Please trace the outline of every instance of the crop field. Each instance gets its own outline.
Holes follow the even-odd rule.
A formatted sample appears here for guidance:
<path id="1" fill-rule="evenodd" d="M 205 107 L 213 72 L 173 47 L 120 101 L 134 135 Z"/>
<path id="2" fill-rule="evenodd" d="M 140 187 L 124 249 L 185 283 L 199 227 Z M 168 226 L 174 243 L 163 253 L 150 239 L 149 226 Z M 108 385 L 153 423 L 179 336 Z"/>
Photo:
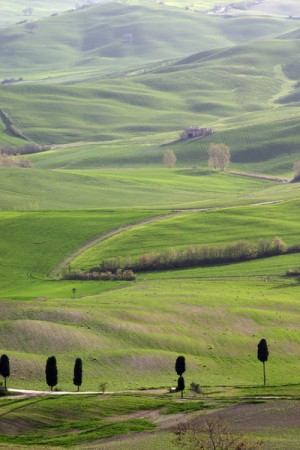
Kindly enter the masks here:
<path id="1" fill-rule="evenodd" d="M 300 35 L 298 21 L 286 17 L 300 15 L 299 6 L 295 1 L 266 0 L 229 17 L 205 13 L 216 5 L 213 0 L 156 2 L 135 0 L 106 2 L 74 12 L 75 1 L 31 2 L 32 15 L 24 15 L 24 0 L 1 4 L 0 33 L 0 255 L 0 355 L 9 355 L 10 375 L 6 380 L 10 395 L 5 395 L 0 381 L 0 449 L 60 448 L 119 450 L 177 450 L 173 429 L 181 422 L 194 423 L 202 430 L 206 417 L 226 421 L 232 433 L 263 442 L 263 450 L 299 449 L 299 409 L 300 387 L 299 276 L 286 276 L 287 271 L 299 271 L 299 182 L 292 182 L 300 159 L 299 65 Z M 70 279 L 72 272 L 94 270 L 105 259 L 118 258 L 133 262 L 154 252 L 181 252 L 193 247 L 221 248 L 242 241 L 250 243 L 283 241 L 283 253 L 257 253 L 255 258 L 163 269 L 137 270 L 133 280 L 86 281 Z M 208 166 L 210 144 L 224 144 L 230 148 L 230 162 L 225 171 Z M 175 362 L 179 354 L 186 358 L 184 397 L 168 392 L 178 384 Z M 52 354 L 57 358 L 58 380 L 51 395 L 45 377 L 45 363 Z M 189 125 L 211 128 L 214 133 L 202 138 L 180 139 L 180 133 Z M 267 384 L 263 386 L 263 365 L 257 358 L 257 344 L 264 337 L 270 350 L 266 368 Z M 19 147 L 29 143 L 50 145 L 49 150 L 19 156 Z M 83 378 L 79 393 L 73 379 L 75 358 L 82 358 Z M 172 168 L 163 165 L 165 149 L 171 149 L 177 158 Z M 190 389 L 191 383 L 200 385 L 200 394 Z M 17 167 L 21 157 L 26 167 Z M 219 5 L 233 3 L 220 0 Z"/>

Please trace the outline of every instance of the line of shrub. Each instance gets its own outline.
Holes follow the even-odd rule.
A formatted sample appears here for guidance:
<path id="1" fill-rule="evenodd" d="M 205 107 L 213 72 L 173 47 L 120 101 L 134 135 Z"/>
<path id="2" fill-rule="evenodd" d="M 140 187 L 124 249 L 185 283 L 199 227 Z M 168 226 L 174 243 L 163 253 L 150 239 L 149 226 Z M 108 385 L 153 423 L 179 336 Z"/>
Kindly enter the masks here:
<path id="1" fill-rule="evenodd" d="M 122 257 L 106 258 L 102 260 L 99 267 L 101 271 L 110 271 L 114 272 L 119 269 L 127 270 L 130 269 L 136 272 L 143 271 L 161 270 L 211 265 L 220 264 L 243 261 L 288 253 L 300 252 L 300 245 L 288 248 L 287 244 L 279 237 L 275 237 L 273 240 L 261 239 L 256 243 L 249 241 L 241 241 L 221 246 L 205 246 L 201 247 L 192 245 L 183 250 L 172 248 L 162 252 L 154 252 L 142 254 L 138 258 L 134 259 L 130 257 Z M 94 268 L 90 270 L 99 270 L 99 268 Z"/>
<path id="2" fill-rule="evenodd" d="M 99 271 L 99 267 L 98 270 L 82 271 L 79 270 L 75 271 L 70 271 L 63 274 L 63 278 L 67 280 L 72 280 L 91 281 L 95 280 L 96 281 L 132 281 L 136 279 L 136 276 L 132 270 L 126 270 L 118 269 L 114 272 L 110 271 Z"/>
<path id="3" fill-rule="evenodd" d="M 9 155 L 24 155 L 42 152 L 52 149 L 50 145 L 42 145 L 33 143 L 29 143 L 21 146 L 4 146 L 0 147 L 0 149 L 1 153 Z"/>

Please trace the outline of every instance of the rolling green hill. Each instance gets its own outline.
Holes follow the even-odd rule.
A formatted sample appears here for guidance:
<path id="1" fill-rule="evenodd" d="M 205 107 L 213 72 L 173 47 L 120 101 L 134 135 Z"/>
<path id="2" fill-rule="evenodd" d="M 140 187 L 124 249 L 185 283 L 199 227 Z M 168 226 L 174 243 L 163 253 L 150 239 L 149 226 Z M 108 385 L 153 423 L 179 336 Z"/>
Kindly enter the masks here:
<path id="1" fill-rule="evenodd" d="M 0 353 L 9 355 L 12 371 L 7 383 L 12 388 L 45 389 L 45 361 L 50 355 L 57 355 L 59 374 L 57 390 L 75 391 L 72 379 L 75 358 L 83 358 L 83 390 L 99 391 L 99 384 L 107 382 L 108 391 L 135 391 L 120 395 L 75 398 L 1 399 L 0 448 L 39 446 L 55 448 L 102 445 L 99 439 L 129 432 L 153 430 L 155 421 L 123 415 L 156 409 L 183 413 L 226 405 L 232 402 L 265 401 L 266 395 L 287 396 L 299 401 L 299 278 L 285 276 L 286 270 L 299 268 L 299 253 L 294 253 L 231 263 L 184 269 L 139 272 L 134 281 L 84 281 L 63 279 L 63 273 L 97 266 L 103 258 L 137 256 L 149 252 L 185 248 L 191 245 L 212 246 L 280 237 L 290 246 L 299 244 L 299 184 L 255 176 L 261 174 L 292 178 L 294 161 L 300 161 L 299 62 L 300 43 L 298 21 L 271 15 L 284 11 L 294 15 L 296 1 L 266 1 L 244 14 L 227 18 L 202 13 L 216 3 L 212 0 L 155 2 L 134 0 L 105 3 L 79 11 L 62 12 L 75 6 L 74 1 L 30 2 L 34 10 L 31 17 L 20 14 L 28 4 L 20 0 L 4 4 L 0 21 L 0 111 L 31 141 L 52 145 L 52 149 L 27 156 L 32 168 L 0 167 Z M 230 170 L 245 174 L 218 171 L 207 167 L 209 144 L 222 142 L 231 148 Z M 187 357 L 185 400 L 166 398 L 166 387 L 176 385 L 175 360 L 179 354 Z M 261 363 L 256 359 L 257 344 L 263 336 L 269 342 L 270 356 L 267 366 L 268 388 L 262 389 Z M 179 133 L 190 124 L 213 128 L 215 133 L 202 139 L 179 140 Z M 8 130 L 0 120 L 0 146 L 26 143 Z M 287 440 L 277 429 L 277 450 L 284 450 L 298 441 L 298 429 Z M 162 157 L 167 147 L 174 151 L 178 161 L 173 169 L 163 168 Z M 200 384 L 205 393 L 200 398 L 187 390 L 192 382 Z M 163 393 L 136 394 L 135 389 L 163 389 Z M 37 24 L 32 30 L 16 23 L 24 18 Z M 168 435 L 158 448 L 174 450 Z M 267 15 L 257 14 L 262 6 Z"/>
<path id="2" fill-rule="evenodd" d="M 43 20 L 34 33 L 29 33 L 21 26 L 2 31 L 3 75 L 24 76 L 25 82 L 6 84 L 0 90 L 0 105 L 11 120 L 29 138 L 39 143 L 101 142 L 116 141 L 115 145 L 83 146 L 80 158 L 73 158 L 78 149 L 62 149 L 58 152 L 33 156 L 32 161 L 39 167 L 54 167 L 89 168 L 96 162 L 102 166 L 115 167 L 160 162 L 158 143 L 176 140 L 181 130 L 190 123 L 215 128 L 217 135 L 192 142 L 174 144 L 179 164 L 191 166 L 206 163 L 209 142 L 224 142 L 232 148 L 232 163 L 238 167 L 272 173 L 291 173 L 293 162 L 298 159 L 299 138 L 298 125 L 296 56 L 299 51 L 299 40 L 293 38 L 298 31 L 288 32 L 296 23 L 287 20 L 262 17 L 243 17 L 228 19 L 155 6 L 114 4 L 101 5 L 85 10 Z M 1 133 L 2 144 L 11 142 L 8 133 Z M 43 48 L 51 36 L 51 46 L 46 55 Z M 132 137 L 139 137 L 139 142 L 133 142 Z M 25 54 L 21 47 L 30 48 Z M 254 42 L 243 43 L 251 37 Z M 124 142 L 128 150 L 124 156 Z M 168 27 L 162 27 L 167 20 Z"/>

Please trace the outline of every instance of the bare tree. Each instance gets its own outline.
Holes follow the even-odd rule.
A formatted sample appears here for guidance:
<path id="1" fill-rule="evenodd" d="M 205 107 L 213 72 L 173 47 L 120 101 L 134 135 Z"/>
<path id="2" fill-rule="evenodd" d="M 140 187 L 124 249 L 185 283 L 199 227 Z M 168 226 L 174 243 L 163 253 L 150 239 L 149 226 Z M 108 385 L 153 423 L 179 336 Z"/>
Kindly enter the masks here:
<path id="1" fill-rule="evenodd" d="M 210 144 L 209 149 L 209 156 L 208 163 L 209 167 L 216 168 L 214 169 L 218 168 L 224 171 L 226 166 L 229 164 L 230 160 L 230 148 L 223 144 Z"/>
<path id="2" fill-rule="evenodd" d="M 253 441 L 243 436 L 234 436 L 228 428 L 227 423 L 220 420 L 207 418 L 205 421 L 204 427 L 197 427 L 194 425 L 189 425 L 185 423 L 179 423 L 174 432 L 175 436 L 174 442 L 177 447 L 187 450 L 256 450 L 262 447 L 262 441 Z"/>
<path id="3" fill-rule="evenodd" d="M 173 150 L 171 149 L 166 149 L 163 155 L 163 162 L 166 167 L 171 168 L 175 167 L 177 159 L 177 158 Z"/>

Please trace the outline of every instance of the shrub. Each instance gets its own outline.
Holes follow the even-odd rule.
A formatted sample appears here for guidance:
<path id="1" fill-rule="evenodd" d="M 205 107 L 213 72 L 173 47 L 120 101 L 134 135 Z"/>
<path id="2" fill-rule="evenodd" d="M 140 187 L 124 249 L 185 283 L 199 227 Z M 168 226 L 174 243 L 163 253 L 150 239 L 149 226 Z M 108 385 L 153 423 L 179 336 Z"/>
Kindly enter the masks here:
<path id="1" fill-rule="evenodd" d="M 5 167 L 15 167 L 28 168 L 32 167 L 31 161 L 27 159 L 17 155 L 18 156 L 10 156 L 6 154 L 2 153 L 0 153 L 0 166 Z"/>
<path id="2" fill-rule="evenodd" d="M 203 390 L 202 392 L 200 385 L 196 383 L 192 382 L 190 386 L 190 390 L 198 394 L 203 394 Z"/>
<path id="3" fill-rule="evenodd" d="M 136 276 L 133 271 L 129 269 L 128 270 L 118 269 L 117 268 L 116 272 L 108 271 L 110 270 L 104 271 L 99 271 L 94 270 L 90 271 L 73 271 L 65 272 L 62 276 L 63 279 L 70 280 L 79 280 L 83 281 L 87 280 L 92 281 L 132 281 L 136 279 Z"/>
<path id="4" fill-rule="evenodd" d="M 99 388 L 103 394 L 105 393 L 108 383 L 106 380 L 105 382 L 103 382 L 99 383 Z"/>
<path id="5" fill-rule="evenodd" d="M 289 269 L 286 273 L 285 275 L 288 276 L 300 276 L 300 268 L 296 269 Z"/>
<path id="6" fill-rule="evenodd" d="M 286 252 L 288 248 L 287 244 L 279 237 L 275 237 L 273 241 L 273 247 L 275 254 L 281 254 Z"/>

